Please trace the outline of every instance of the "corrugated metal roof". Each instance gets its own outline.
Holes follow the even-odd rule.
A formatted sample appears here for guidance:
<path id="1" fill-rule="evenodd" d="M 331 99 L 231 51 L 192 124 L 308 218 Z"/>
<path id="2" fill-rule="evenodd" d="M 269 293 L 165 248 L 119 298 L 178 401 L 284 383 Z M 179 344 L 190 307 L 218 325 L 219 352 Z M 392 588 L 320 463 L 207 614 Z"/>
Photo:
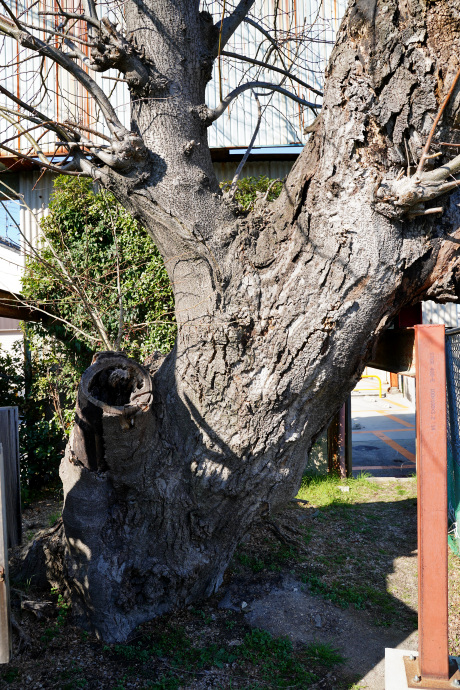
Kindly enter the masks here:
<path id="1" fill-rule="evenodd" d="M 322 90 L 324 71 L 332 49 L 335 35 L 347 5 L 346 0 L 309 0 L 305 2 L 290 0 L 279 2 L 272 0 L 257 0 L 250 15 L 264 29 L 271 29 L 271 34 L 276 35 L 281 54 L 275 59 L 276 53 L 271 42 L 254 26 L 243 22 L 224 50 L 260 60 L 267 59 L 281 69 L 285 68 L 316 89 Z M 315 113 L 281 94 L 258 89 L 258 93 L 263 109 L 263 115 L 260 129 L 256 142 L 256 146 L 283 145 L 305 141 L 304 127 L 313 121 Z M 213 79 L 207 90 L 207 102 L 210 107 L 215 107 L 220 100 L 220 90 L 224 97 L 242 83 L 254 80 L 282 84 L 309 102 L 320 104 L 322 97 L 290 80 L 283 82 L 283 76 L 246 62 L 223 57 L 221 61 L 221 80 L 219 80 L 219 64 L 215 65 Z M 223 116 L 212 125 L 209 132 L 210 147 L 244 146 L 249 143 L 257 122 L 257 107 L 250 91 L 245 91 L 231 105 Z M 220 17 L 221 3 L 214 1 L 205 3 L 217 22 Z M 275 4 L 279 8 L 275 24 Z"/>
<path id="2" fill-rule="evenodd" d="M 226 50 L 257 59 L 267 59 L 278 67 L 287 69 L 317 89 L 322 88 L 324 70 L 332 47 L 334 36 L 346 6 L 346 0 L 257 0 L 250 15 L 264 28 L 271 28 L 277 39 L 278 49 L 273 51 L 273 46 L 256 27 L 243 22 L 228 44 Z M 53 119 L 57 116 L 60 121 L 71 118 L 106 131 L 99 112 L 80 84 L 64 70 L 45 59 L 21 48 L 13 40 L 2 38 L 1 45 L 2 79 L 6 87 L 28 102 L 32 102 Z M 280 145 L 304 141 L 303 127 L 314 118 L 313 112 L 300 106 L 284 95 L 258 89 L 263 111 L 261 128 L 256 142 L 257 146 Z M 243 61 L 221 57 L 221 81 L 217 63 L 214 70 L 214 77 L 207 90 L 208 105 L 213 108 L 220 100 L 220 90 L 224 96 L 241 83 L 254 80 L 262 80 L 284 85 L 312 103 L 320 103 L 321 97 L 289 80 L 283 82 L 282 76 Z M 257 123 L 257 108 L 250 91 L 246 91 L 229 107 L 224 115 L 209 129 L 210 147 L 247 146 Z M 108 93 L 121 121 L 129 127 L 129 96 L 126 84 L 110 80 L 118 75 L 114 70 L 103 74 L 91 73 L 96 82 Z M 7 0 L 13 10 L 26 22 L 49 28 L 54 25 L 54 19 L 38 14 L 46 9 L 55 9 L 54 0 L 39 0 L 30 10 L 26 10 L 32 3 L 25 0 Z M 202 0 L 202 7 L 213 14 L 216 22 L 221 18 L 222 0 Z M 0 139 L 13 135 L 12 149 L 18 144 L 17 129 L 4 120 L 0 124 Z M 57 136 L 50 131 L 39 140 L 42 150 L 48 153 L 55 151 Z M 79 0 L 66 0 L 65 6 L 78 12 L 81 6 Z M 30 151 L 31 143 L 21 136 L 19 149 L 24 153 Z M 50 89 L 37 97 L 43 79 L 47 79 Z M 227 0 L 226 12 L 230 12 L 235 3 Z M 0 103 L 11 107 L 12 103 L 1 96 Z M 42 32 L 40 38 L 47 38 L 48 34 Z"/>
<path id="3" fill-rule="evenodd" d="M 444 324 L 449 328 L 454 328 L 459 326 L 459 309 L 458 305 L 453 303 L 439 304 L 432 301 L 424 301 L 422 304 L 422 318 L 424 324 Z"/>
<path id="4" fill-rule="evenodd" d="M 258 177 L 263 175 L 271 179 L 284 179 L 289 172 L 293 164 L 293 161 L 268 161 L 247 162 L 242 171 L 242 177 Z M 213 165 L 217 178 L 219 182 L 232 180 L 236 172 L 238 162 L 215 162 Z"/>

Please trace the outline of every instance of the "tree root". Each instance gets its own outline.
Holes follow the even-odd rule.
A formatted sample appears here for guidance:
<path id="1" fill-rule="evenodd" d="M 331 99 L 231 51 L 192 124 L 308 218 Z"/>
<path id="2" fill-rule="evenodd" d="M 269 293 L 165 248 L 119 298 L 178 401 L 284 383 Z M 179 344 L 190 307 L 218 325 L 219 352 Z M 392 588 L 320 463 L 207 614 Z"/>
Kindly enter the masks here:
<path id="1" fill-rule="evenodd" d="M 19 640 L 18 646 L 17 648 L 17 652 L 20 653 L 31 646 L 31 641 L 30 637 L 26 634 L 22 628 L 11 613 L 10 619 L 11 617 L 11 622 L 13 630 L 17 633 Z"/>
<path id="2" fill-rule="evenodd" d="M 33 542 L 25 547 L 19 557 L 19 562 L 12 567 L 11 572 L 12 577 L 16 583 L 26 583 L 40 589 L 49 591 L 50 586 L 62 588 L 63 584 L 66 586 L 65 547 L 65 539 L 62 518 L 54 526 L 49 529 L 38 532 Z"/>
<path id="3" fill-rule="evenodd" d="M 305 546 L 303 543 L 303 535 L 301 531 L 294 527 L 286 523 L 277 523 L 271 520 L 264 520 L 261 524 L 269 528 L 276 537 L 283 543 L 288 546 L 292 546 L 305 553 L 306 551 Z M 295 535 L 295 538 L 286 533 L 288 531 Z"/>

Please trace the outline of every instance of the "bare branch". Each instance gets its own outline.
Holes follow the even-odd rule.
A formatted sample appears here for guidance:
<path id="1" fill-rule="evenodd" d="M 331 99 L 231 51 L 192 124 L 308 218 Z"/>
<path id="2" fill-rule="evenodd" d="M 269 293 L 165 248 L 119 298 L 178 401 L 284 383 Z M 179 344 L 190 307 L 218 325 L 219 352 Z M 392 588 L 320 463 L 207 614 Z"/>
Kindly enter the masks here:
<path id="1" fill-rule="evenodd" d="M 13 12 L 11 10 L 7 4 L 4 0 L 0 0 L 0 2 L 2 6 L 10 17 L 12 21 L 16 26 L 20 31 L 22 28 L 20 23 Z"/>
<path id="2" fill-rule="evenodd" d="M 57 37 L 66 39 L 68 38 L 81 44 L 87 46 L 91 47 L 93 44 L 73 34 L 68 33 L 64 33 L 56 29 L 52 29 L 44 27 L 37 26 L 33 24 L 27 23 L 23 23 L 22 28 L 32 29 L 40 32 L 49 34 L 51 38 L 52 37 Z"/>
<path id="3" fill-rule="evenodd" d="M 94 129 L 78 123 L 77 122 L 65 121 L 62 126 L 73 131 L 85 131 L 96 136 L 101 138 L 111 143 L 110 137 Z"/>
<path id="4" fill-rule="evenodd" d="M 422 215 L 419 211 L 423 209 L 422 204 L 438 197 L 460 186 L 460 180 L 454 177 L 460 172 L 460 155 L 434 170 L 410 177 L 405 177 L 398 179 L 382 181 L 376 194 L 377 199 L 390 204 L 395 208 L 391 216 L 395 216 L 406 213 Z"/>
<path id="5" fill-rule="evenodd" d="M 42 11 L 37 14 L 41 15 L 52 16 L 65 17 L 69 19 L 75 19 L 80 20 L 99 29 L 101 28 L 101 22 L 97 18 L 92 16 L 88 14 L 84 14 L 72 13 L 64 11 L 55 12 L 51 11 Z"/>
<path id="6" fill-rule="evenodd" d="M 48 117 L 13 94 L 2 86 L 0 84 L 0 93 L 6 96 L 22 108 L 33 115 L 37 120 L 41 120 L 47 128 L 54 131 L 64 140 L 68 139 L 69 137 L 65 130 L 61 129 L 61 126 L 57 123 L 50 121 Z"/>
<path id="7" fill-rule="evenodd" d="M 258 30 L 268 40 L 281 56 L 280 48 L 277 42 L 271 34 L 259 24 L 252 19 L 248 17 L 244 18 L 244 22 L 252 26 Z"/>
<path id="8" fill-rule="evenodd" d="M 305 87 L 305 88 L 322 97 L 323 93 L 319 90 L 313 87 L 288 71 L 262 61 L 251 58 L 247 56 L 237 54 L 232 52 L 222 51 L 221 55 L 241 60 L 265 68 L 265 69 L 279 73 L 287 77 Z"/>
<path id="9" fill-rule="evenodd" d="M 460 75 L 460 68 L 455 76 L 452 84 L 442 104 L 434 121 L 426 143 L 422 153 L 416 173 L 416 177 L 420 177 L 423 171 L 425 162 L 429 158 L 428 154 L 435 131 L 450 98 L 454 90 Z"/>
<path id="10" fill-rule="evenodd" d="M 217 25 L 218 29 L 221 34 L 220 39 L 220 48 L 222 49 L 226 44 L 241 23 L 245 18 L 255 1 L 256 0 L 240 0 L 238 5 L 230 16 L 225 19 Z M 216 46 L 216 57 L 218 50 L 218 46 Z"/>
<path id="11" fill-rule="evenodd" d="M 0 148 L 6 151 L 16 157 L 30 161 L 39 166 L 60 174 L 64 174 L 76 176 L 92 176 L 84 172 L 76 172 L 66 168 L 62 168 L 56 165 L 51 165 L 40 161 L 28 155 L 23 153 L 19 153 L 15 150 L 9 147 L 4 144 L 0 143 Z"/>
<path id="12" fill-rule="evenodd" d="M 252 93 L 257 103 L 258 111 L 258 118 L 256 126 L 252 137 L 248 147 L 239 165 L 238 166 L 229 191 L 229 195 L 232 200 L 235 195 L 237 188 L 237 184 L 244 166 L 254 145 L 256 139 L 259 131 L 262 118 L 262 110 L 259 98 L 255 92 Z"/>
<path id="13" fill-rule="evenodd" d="M 96 5 L 94 0 L 85 0 L 85 4 L 86 16 L 90 17 L 92 20 L 87 22 L 88 34 L 91 38 L 93 34 L 93 25 L 94 27 L 93 21 L 97 21 L 97 14 Z"/>
<path id="14" fill-rule="evenodd" d="M 316 104 L 309 102 L 286 89 L 278 85 L 267 82 L 249 82 L 238 87 L 228 94 L 215 109 L 208 109 L 207 123 L 210 124 L 216 120 L 222 115 L 233 100 L 243 92 L 249 89 L 268 89 L 272 91 L 276 91 L 290 98 L 296 102 L 311 108 L 314 110 L 322 108 L 320 104 Z"/>
<path id="15" fill-rule="evenodd" d="M 15 119 L 11 117 L 6 113 L 13 113 L 13 115 L 17 115 L 12 111 L 4 107 L 0 106 L 0 112 L 2 113 L 2 117 L 13 126 L 28 140 L 31 146 L 37 155 L 41 163 L 48 164 L 48 160 L 42 151 L 38 143 L 26 129 Z"/>
<path id="16" fill-rule="evenodd" d="M 61 51 L 39 39 L 33 35 L 25 31 L 20 31 L 17 26 L 10 22 L 7 18 L 0 16 L 0 32 L 16 40 L 22 46 L 34 51 L 43 56 L 49 58 L 62 67 L 71 74 L 91 93 L 102 112 L 107 122 L 110 131 L 119 139 L 123 138 L 128 132 L 117 116 L 109 100 L 102 90 L 92 78 L 88 74 Z"/>

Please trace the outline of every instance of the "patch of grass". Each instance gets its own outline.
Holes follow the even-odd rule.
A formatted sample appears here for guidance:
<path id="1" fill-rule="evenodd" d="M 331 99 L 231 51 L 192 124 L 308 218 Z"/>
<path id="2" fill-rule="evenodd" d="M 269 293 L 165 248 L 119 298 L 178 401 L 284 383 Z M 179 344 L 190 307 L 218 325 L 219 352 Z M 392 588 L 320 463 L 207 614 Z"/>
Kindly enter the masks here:
<path id="1" fill-rule="evenodd" d="M 312 643 L 306 648 L 305 652 L 308 658 L 309 658 L 314 662 L 326 666 L 343 663 L 345 658 L 335 649 L 328 644 L 316 643 Z"/>
<path id="2" fill-rule="evenodd" d="M 20 672 L 19 668 L 15 667 L 10 667 L 2 673 L 2 680 L 3 680 L 7 683 L 11 683 L 15 681 L 19 678 L 20 674 Z"/>
<path id="3" fill-rule="evenodd" d="M 247 634 L 239 650 L 240 654 L 246 659 L 258 664 L 264 679 L 268 687 L 282 688 L 290 686 L 299 687 L 307 687 L 318 680 L 318 668 L 343 663 L 344 659 L 338 652 L 328 645 L 320 644 L 312 644 L 298 651 L 294 651 L 292 643 L 288 638 L 274 638 L 267 631 L 255 629 Z"/>
<path id="4" fill-rule="evenodd" d="M 252 572 L 257 573 L 267 570 L 274 572 L 280 572 L 286 566 L 290 564 L 295 564 L 304 560 L 304 556 L 293 546 L 267 540 L 265 542 L 267 546 L 263 551 L 256 556 L 245 551 L 241 546 L 235 555 L 235 560 L 239 563 L 250 569 Z M 311 531 L 309 530 L 305 534 L 304 541 L 307 545 L 311 538 Z"/>
<path id="5" fill-rule="evenodd" d="M 124 660 L 144 665 L 150 663 L 156 658 L 166 663 L 170 670 L 145 686 L 146 690 L 176 690 L 192 680 L 193 676 L 212 669 L 223 669 L 230 666 L 237 667 L 236 674 L 239 682 L 244 675 L 250 680 L 264 681 L 262 685 L 253 684 L 246 687 L 281 688 L 291 687 L 306 688 L 319 679 L 318 673 L 324 673 L 324 668 L 344 662 L 342 656 L 329 645 L 313 644 L 295 650 L 290 639 L 273 637 L 268 631 L 253 629 L 246 633 L 242 642 L 231 647 L 214 644 L 196 645 L 195 639 L 180 627 L 169 627 L 152 638 L 145 638 L 134 645 L 121 645 L 105 646 L 103 651 L 110 651 Z M 231 672 L 224 688 L 231 688 Z M 145 666 L 146 672 L 151 666 Z"/>
<path id="6" fill-rule="evenodd" d="M 40 638 L 40 641 L 44 643 L 46 645 L 50 643 L 59 633 L 59 631 L 56 626 L 52 627 L 48 627 L 44 629 L 43 633 Z"/>
<path id="7" fill-rule="evenodd" d="M 60 511 L 50 515 L 48 519 L 48 525 L 51 527 L 60 519 L 62 514 L 61 511 Z"/>
<path id="8" fill-rule="evenodd" d="M 260 559 L 249 555 L 243 552 L 241 552 L 236 554 L 236 559 L 243 565 L 249 568 L 255 573 L 260 572 L 267 567 L 265 563 Z"/>
<path id="9" fill-rule="evenodd" d="M 133 645 L 123 645 L 119 644 L 113 646 L 112 651 L 119 656 L 128 661 L 132 661 L 142 663 L 148 662 L 151 657 L 151 653 L 145 649 L 139 644 L 135 646 Z M 111 649 L 107 647 L 103 649 L 107 651 Z"/>
<path id="10" fill-rule="evenodd" d="M 296 498 L 305 500 L 316 506 L 323 506 L 345 504 L 362 498 L 362 496 L 382 489 L 379 485 L 369 482 L 370 475 L 362 473 L 357 477 L 343 480 L 337 475 L 314 475 L 308 474 L 304 475 L 301 486 Z M 344 492 L 338 487 L 349 487 L 350 492 Z"/>
<path id="11" fill-rule="evenodd" d="M 208 614 L 207 614 L 201 609 L 194 609 L 194 607 L 191 611 L 193 615 L 197 617 L 202 619 L 205 624 L 208 625 L 212 622 L 212 617 Z"/>
<path id="12" fill-rule="evenodd" d="M 156 681 L 145 686 L 145 690 L 179 690 L 182 684 L 182 679 L 177 678 L 173 673 L 169 673 L 163 675 Z"/>

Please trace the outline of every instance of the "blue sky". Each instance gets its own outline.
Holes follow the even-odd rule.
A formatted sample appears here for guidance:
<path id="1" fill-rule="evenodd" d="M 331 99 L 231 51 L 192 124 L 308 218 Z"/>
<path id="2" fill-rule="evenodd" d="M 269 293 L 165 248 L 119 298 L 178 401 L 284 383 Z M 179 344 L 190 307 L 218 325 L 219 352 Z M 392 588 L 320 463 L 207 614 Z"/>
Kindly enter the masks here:
<path id="1" fill-rule="evenodd" d="M 19 202 L 6 200 L 1 202 L 0 207 L 0 236 L 13 241 L 18 244 L 20 243 L 20 234 L 13 220 L 13 219 L 19 224 L 20 210 Z M 9 214 L 11 214 L 11 218 Z"/>

